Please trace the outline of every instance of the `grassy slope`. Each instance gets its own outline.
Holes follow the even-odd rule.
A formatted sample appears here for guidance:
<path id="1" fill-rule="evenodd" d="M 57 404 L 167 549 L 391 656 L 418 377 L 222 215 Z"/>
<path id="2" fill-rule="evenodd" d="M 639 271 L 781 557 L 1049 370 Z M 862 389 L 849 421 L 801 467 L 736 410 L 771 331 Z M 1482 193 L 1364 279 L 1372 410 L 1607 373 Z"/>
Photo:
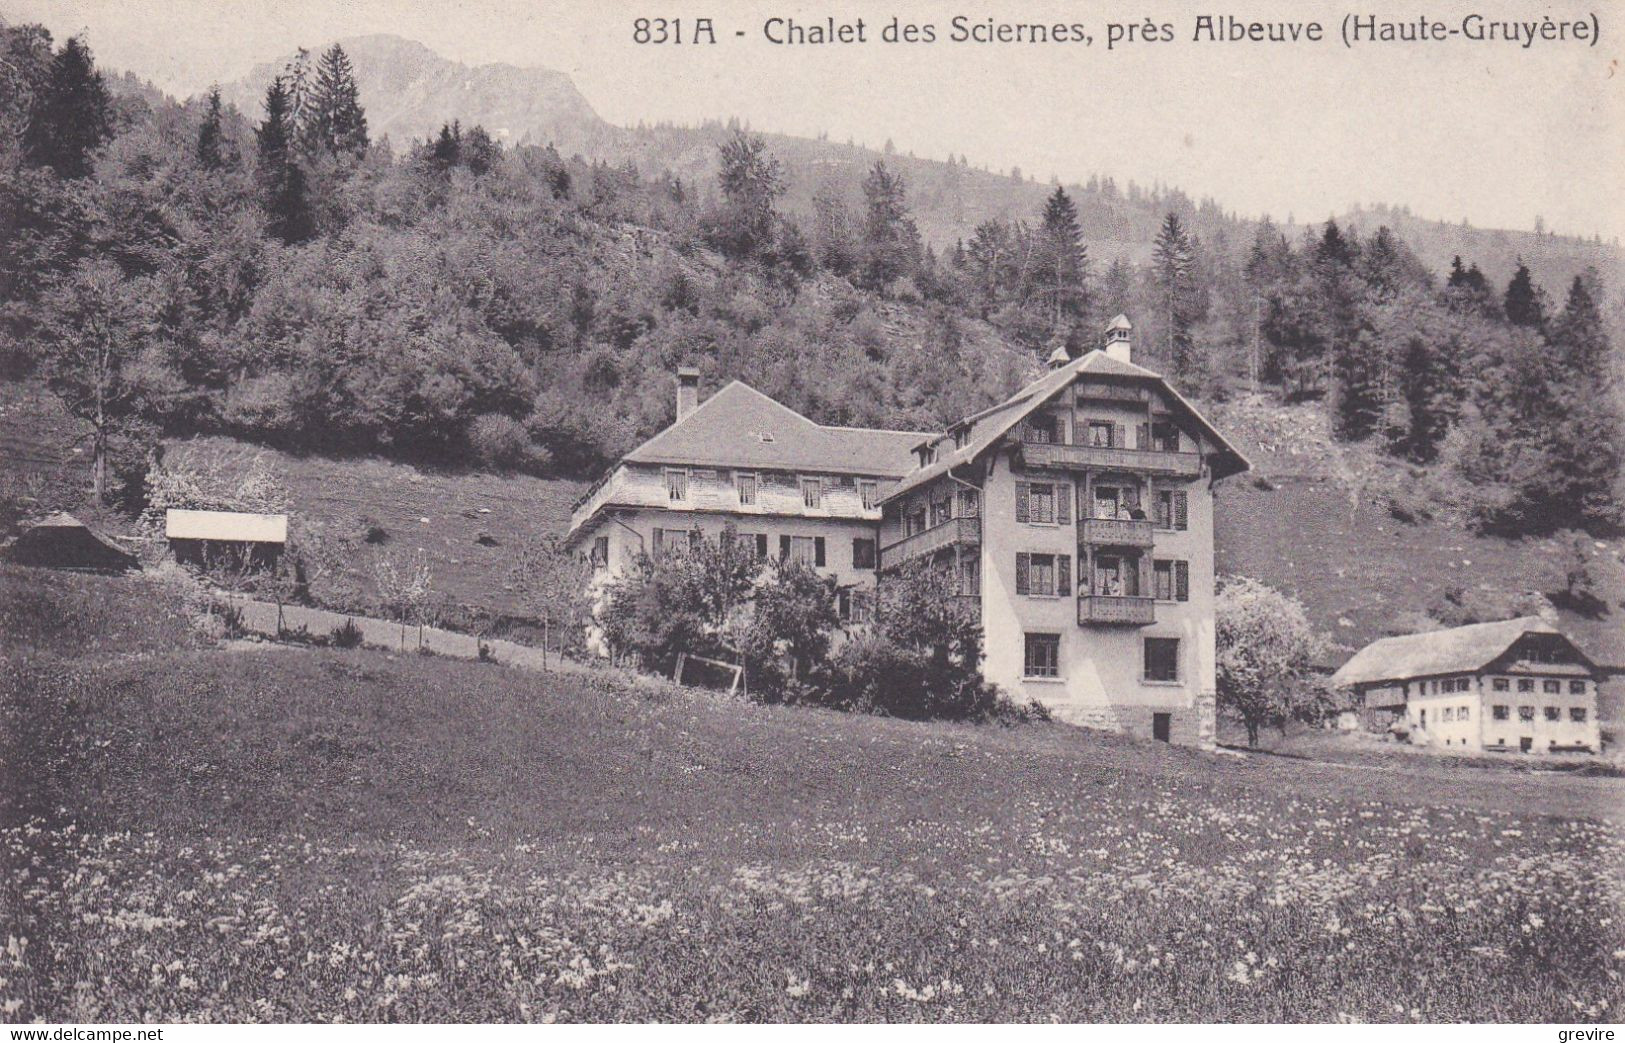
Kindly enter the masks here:
<path id="1" fill-rule="evenodd" d="M 184 650 L 142 658 L 53 658 L 73 645 L 45 628 L 29 639 L 29 663 L 4 674 L 0 851 L 28 874 L 6 874 L 0 892 L 31 945 L 7 970 L 0 1001 L 21 1000 L 17 1016 L 75 1020 L 216 1018 L 1245 1019 L 1557 1019 L 1621 996 L 1609 955 L 1625 938 L 1597 922 L 1621 893 L 1618 827 L 1588 819 L 1618 813 L 1619 780 L 1494 776 L 1434 763 L 1390 772 L 1215 756 L 1046 725 L 1010 729 L 916 724 L 738 702 L 665 688 L 525 675 L 476 664 L 358 652 Z M 100 598 L 113 616 L 146 605 L 151 593 L 125 581 L 0 571 L 0 588 L 18 611 L 62 599 Z M 177 635 L 161 620 L 146 632 L 155 647 Z"/>
<path id="2" fill-rule="evenodd" d="M 1491 584 L 1506 589 L 1544 589 L 1560 549 L 1554 541 L 1477 538 L 1449 520 L 1402 524 L 1375 502 L 1390 482 L 1406 480 L 1403 470 L 1359 450 L 1342 450 L 1325 436 L 1323 419 L 1312 407 L 1282 409 L 1230 404 L 1214 413 L 1217 421 L 1276 488 L 1261 489 L 1246 475 L 1220 485 L 1216 537 L 1219 572 L 1254 576 L 1299 596 L 1317 624 L 1348 652 L 1389 631 L 1400 613 L 1423 611 L 1449 587 Z M 384 549 L 393 553 L 422 548 L 430 558 L 438 585 L 456 601 L 509 611 L 514 607 L 504 588 L 513 546 L 531 532 L 563 532 L 581 482 L 434 472 L 380 460 L 337 460 L 272 453 L 271 458 L 293 495 L 294 509 L 343 536 L 358 538 L 370 523 L 390 534 Z M 0 474 L 21 467 L 75 476 L 74 460 L 59 450 L 67 430 L 55 401 L 28 386 L 0 382 L 0 447 L 18 452 L 0 457 Z M 1625 544 L 1590 547 L 1600 595 L 1611 610 L 1595 620 L 1565 612 L 1562 623 L 1600 661 L 1625 664 Z M 369 582 L 368 554 L 355 558 L 355 579 Z M 495 547 L 476 542 L 483 533 L 496 541 Z"/>

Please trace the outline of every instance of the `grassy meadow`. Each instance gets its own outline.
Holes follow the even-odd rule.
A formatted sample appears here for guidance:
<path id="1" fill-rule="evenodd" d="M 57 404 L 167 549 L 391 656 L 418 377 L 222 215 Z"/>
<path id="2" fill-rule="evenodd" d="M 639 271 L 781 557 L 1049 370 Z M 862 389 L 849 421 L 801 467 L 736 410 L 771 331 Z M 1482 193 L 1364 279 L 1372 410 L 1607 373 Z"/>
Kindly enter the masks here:
<path id="1" fill-rule="evenodd" d="M 737 701 L 613 675 L 553 677 L 484 664 L 362 651 L 206 648 L 191 638 L 185 614 L 148 583 L 0 568 L 4 638 L 0 700 L 0 1016 L 9 1021 L 294 1020 L 1618 1020 L 1625 958 L 1622 780 L 1483 772 L 1434 763 L 1401 770 L 1207 754 L 1042 724 L 1014 727 L 917 724 Z M 116 648 L 79 632 L 134 618 Z"/>

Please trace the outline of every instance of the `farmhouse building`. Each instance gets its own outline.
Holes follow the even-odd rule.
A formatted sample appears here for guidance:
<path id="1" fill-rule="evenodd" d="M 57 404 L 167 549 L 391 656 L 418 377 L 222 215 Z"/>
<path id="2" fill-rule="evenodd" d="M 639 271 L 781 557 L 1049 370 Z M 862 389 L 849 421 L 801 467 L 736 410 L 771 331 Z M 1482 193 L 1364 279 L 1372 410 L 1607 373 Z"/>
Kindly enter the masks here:
<path id="1" fill-rule="evenodd" d="M 577 505 L 568 540 L 589 552 L 605 574 L 619 574 L 639 553 L 668 554 L 694 530 L 709 534 L 731 523 L 765 555 L 800 558 L 837 578 L 842 615 L 861 623 L 863 595 L 882 573 L 922 559 L 952 571 L 962 603 L 981 620 L 985 635 L 984 675 L 1014 697 L 1042 702 L 1061 719 L 1192 745 L 1213 743 L 1215 663 L 1212 482 L 1247 469 L 1248 462 L 1164 379 L 1130 360 L 1131 325 L 1120 315 L 1107 329 L 1105 347 L 1073 360 L 1058 350 L 1047 373 L 998 405 L 963 419 L 942 434 L 822 427 L 736 381 L 699 406 L 694 372 L 679 374 L 677 423 L 619 461 Z"/>
<path id="2" fill-rule="evenodd" d="M 1363 648 L 1332 676 L 1333 684 L 1353 690 L 1368 726 L 1391 727 L 1408 735 L 1410 742 L 1444 748 L 1523 753 L 1594 752 L 1601 750 L 1596 695 L 1601 671 L 1564 635 L 1540 617 L 1531 616 L 1379 640 Z"/>

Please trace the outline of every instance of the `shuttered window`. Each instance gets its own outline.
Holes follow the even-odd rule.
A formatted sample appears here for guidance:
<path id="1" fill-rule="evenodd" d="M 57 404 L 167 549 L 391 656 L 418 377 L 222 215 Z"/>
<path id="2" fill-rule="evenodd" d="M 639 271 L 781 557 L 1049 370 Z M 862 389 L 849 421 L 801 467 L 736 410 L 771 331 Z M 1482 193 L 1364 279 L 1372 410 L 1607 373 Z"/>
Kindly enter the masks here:
<path id="1" fill-rule="evenodd" d="M 1060 596 L 1070 596 L 1072 589 L 1072 560 L 1070 555 L 1018 553 L 1016 571 L 1016 592 L 1020 595 L 1047 597 Z"/>
<path id="2" fill-rule="evenodd" d="M 1188 495 L 1184 490 L 1163 490 L 1156 491 L 1155 506 L 1155 523 L 1157 528 L 1167 530 L 1186 530 L 1188 526 Z"/>

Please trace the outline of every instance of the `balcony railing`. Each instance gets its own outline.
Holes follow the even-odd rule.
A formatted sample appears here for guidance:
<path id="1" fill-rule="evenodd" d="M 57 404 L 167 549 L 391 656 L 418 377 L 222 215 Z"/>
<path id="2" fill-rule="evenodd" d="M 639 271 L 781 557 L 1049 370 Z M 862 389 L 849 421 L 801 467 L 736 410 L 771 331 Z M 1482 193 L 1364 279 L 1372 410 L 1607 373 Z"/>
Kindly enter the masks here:
<path id="1" fill-rule="evenodd" d="M 1142 626 L 1152 624 L 1155 618 L 1155 603 L 1153 598 L 1140 596 L 1084 595 L 1078 598 L 1078 622 L 1080 626 L 1096 625 L 1119 626 Z"/>
<path id="2" fill-rule="evenodd" d="M 1148 520 L 1134 520 L 1085 518 L 1079 522 L 1079 540 L 1088 544 L 1147 548 L 1152 547 L 1154 542 L 1152 523 Z"/>
<path id="3" fill-rule="evenodd" d="M 1195 453 L 1143 449 L 1111 448 L 1082 445 L 1033 442 L 1023 442 L 1022 451 L 1027 466 L 1035 468 L 1117 470 L 1191 478 L 1199 477 L 1201 471 L 1201 457 Z"/>
<path id="4" fill-rule="evenodd" d="M 978 545 L 981 539 L 981 526 L 979 517 L 961 517 L 952 519 L 916 533 L 881 549 L 880 564 L 882 569 L 893 568 L 915 558 L 930 554 L 956 544 Z"/>

